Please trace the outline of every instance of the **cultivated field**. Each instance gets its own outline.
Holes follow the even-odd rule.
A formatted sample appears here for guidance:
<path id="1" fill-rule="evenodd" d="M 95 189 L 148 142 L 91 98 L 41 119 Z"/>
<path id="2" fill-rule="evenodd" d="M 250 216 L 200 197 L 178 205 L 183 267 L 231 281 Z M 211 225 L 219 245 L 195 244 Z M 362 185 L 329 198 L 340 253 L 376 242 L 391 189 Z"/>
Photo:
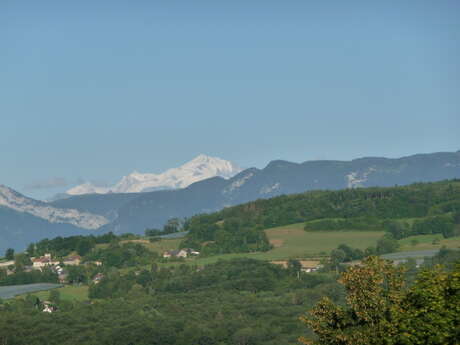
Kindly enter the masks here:
<path id="1" fill-rule="evenodd" d="M 364 249 L 372 245 L 375 245 L 378 239 L 383 235 L 383 231 L 304 231 L 304 222 L 292 225 L 279 227 L 265 230 L 270 242 L 275 248 L 266 253 L 270 259 L 278 259 L 294 257 L 308 257 L 326 255 L 340 244 L 346 244 L 354 248 Z"/>

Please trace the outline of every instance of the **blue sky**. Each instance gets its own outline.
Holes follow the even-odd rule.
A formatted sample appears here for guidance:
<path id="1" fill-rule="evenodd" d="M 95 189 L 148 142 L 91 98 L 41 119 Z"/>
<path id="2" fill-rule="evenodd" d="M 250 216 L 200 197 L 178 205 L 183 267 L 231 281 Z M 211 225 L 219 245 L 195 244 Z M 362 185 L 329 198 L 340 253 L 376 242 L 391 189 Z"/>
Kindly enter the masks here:
<path id="1" fill-rule="evenodd" d="M 178 165 L 202 153 L 232 160 L 244 167 L 263 167 L 272 159 L 284 159 L 298 162 L 315 159 L 350 159 L 362 156 L 396 157 L 422 152 L 455 151 L 460 148 L 460 3 L 456 1 L 198 1 L 4 1 L 0 1 L 0 69 L 1 159 L 0 182 L 31 196 L 42 198 L 63 190 L 82 180 L 112 182 L 136 169 L 142 172 L 159 172 Z"/>

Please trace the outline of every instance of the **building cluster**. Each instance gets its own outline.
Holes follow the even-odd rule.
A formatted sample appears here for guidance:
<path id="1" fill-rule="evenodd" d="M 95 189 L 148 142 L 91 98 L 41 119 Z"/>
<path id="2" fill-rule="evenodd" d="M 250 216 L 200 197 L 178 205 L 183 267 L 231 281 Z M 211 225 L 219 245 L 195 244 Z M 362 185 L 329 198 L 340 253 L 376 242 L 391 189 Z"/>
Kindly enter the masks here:
<path id="1" fill-rule="evenodd" d="M 320 261 L 314 260 L 299 260 L 300 266 L 300 271 L 306 273 L 310 273 L 318 271 L 319 269 L 323 267 L 323 266 L 324 265 L 320 264 Z M 288 268 L 288 261 L 284 260 L 279 260 L 281 261 L 271 261 L 272 265 L 273 264 L 279 265 L 285 268 Z"/>
<path id="2" fill-rule="evenodd" d="M 184 248 L 182 249 L 165 251 L 163 254 L 163 258 L 186 258 L 190 256 L 195 256 L 200 254 L 200 252 L 190 248 Z"/>
<path id="3" fill-rule="evenodd" d="M 50 253 L 45 253 L 43 256 L 30 258 L 32 265 L 30 266 L 26 266 L 23 268 L 25 272 L 30 272 L 33 270 L 42 270 L 47 267 L 57 274 L 61 283 L 65 283 L 67 278 L 68 273 L 65 269 L 65 266 L 79 266 L 82 262 L 81 256 L 77 255 L 72 255 L 67 257 L 63 259 L 59 259 L 53 258 Z M 15 273 L 15 261 L 11 260 L 7 261 L 0 262 L 0 269 L 5 269 L 8 276 Z M 102 261 L 93 261 L 91 262 L 87 262 L 87 264 L 92 264 L 98 266 L 102 265 Z"/>
<path id="4" fill-rule="evenodd" d="M 51 255 L 52 254 L 47 253 L 43 256 L 39 257 L 35 258 L 36 257 L 31 257 L 31 262 L 32 260 L 33 266 L 31 266 L 35 269 L 41 269 L 48 266 L 59 266 L 61 262 L 60 260 L 53 259 Z M 67 266 L 76 266 L 80 265 L 81 261 L 81 257 L 78 255 L 74 255 L 66 258 L 62 260 L 62 263 Z"/>

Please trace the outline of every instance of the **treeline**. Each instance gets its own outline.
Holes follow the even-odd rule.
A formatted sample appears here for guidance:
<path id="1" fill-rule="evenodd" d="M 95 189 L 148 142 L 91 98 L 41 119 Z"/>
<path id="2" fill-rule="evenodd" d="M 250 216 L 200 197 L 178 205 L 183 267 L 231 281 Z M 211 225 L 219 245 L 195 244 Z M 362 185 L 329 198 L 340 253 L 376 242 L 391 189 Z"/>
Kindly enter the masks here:
<path id="1" fill-rule="evenodd" d="M 28 271 L 28 272 L 20 270 L 12 274 L 8 275 L 6 270 L 0 269 L 0 286 L 17 285 L 39 283 L 59 283 L 58 275 L 49 268 L 46 268 L 41 271 L 37 270 Z"/>
<path id="2" fill-rule="evenodd" d="M 245 219 L 241 219 L 236 217 L 232 217 L 221 221 L 217 220 L 215 214 L 210 215 L 202 215 L 193 217 L 185 222 L 185 228 L 189 233 L 181 244 L 181 247 L 188 247 L 200 250 L 202 255 L 208 255 L 241 252 L 246 252 L 265 251 L 269 250 L 271 246 L 265 233 L 261 227 L 253 224 Z"/>
<path id="3" fill-rule="evenodd" d="M 26 251 L 29 256 L 41 256 L 47 253 L 51 253 L 53 257 L 64 257 L 74 252 L 75 252 L 82 256 L 86 255 L 90 251 L 98 244 L 109 243 L 133 237 L 135 235 L 127 234 L 117 236 L 111 232 L 97 236 L 92 235 L 84 236 L 80 236 L 58 237 L 51 239 L 46 238 L 36 243 L 32 243 L 28 246 Z"/>
<path id="4" fill-rule="evenodd" d="M 399 245 L 396 239 L 390 234 L 387 234 L 378 240 L 375 246 L 370 246 L 364 250 L 357 248 L 353 248 L 345 244 L 341 244 L 335 249 L 331 251 L 330 258 L 330 263 L 331 267 L 336 267 L 340 264 L 344 262 L 348 262 L 362 259 L 369 256 L 380 255 L 394 252 L 398 249 Z"/>
<path id="5" fill-rule="evenodd" d="M 119 268 L 136 266 L 149 264 L 153 261 L 159 258 L 158 253 L 151 251 L 143 245 L 139 243 L 128 242 L 126 243 L 113 242 L 104 248 L 96 248 L 89 253 L 83 258 L 87 261 L 101 261 L 107 267 L 115 267 Z"/>
<path id="6" fill-rule="evenodd" d="M 415 235 L 442 234 L 445 239 L 460 234 L 456 230 L 456 225 L 460 225 L 460 210 L 456 210 L 452 213 L 444 214 L 445 215 L 430 216 L 414 220 L 412 223 L 406 221 L 394 220 L 388 220 L 384 222 L 384 226 L 385 230 L 392 234 L 396 239 L 400 239 Z"/>
<path id="7" fill-rule="evenodd" d="M 412 219 L 408 221 L 404 219 L 381 219 L 370 217 L 344 218 L 329 218 L 310 221 L 305 223 L 304 229 L 308 231 L 323 231 L 358 230 L 368 231 L 371 230 L 384 230 L 393 235 L 395 239 L 400 239 L 415 235 L 438 234 L 442 234 L 444 238 L 452 237 L 460 234 L 456 229 L 456 225 L 460 225 L 460 209 L 440 215 L 423 217 Z"/>
<path id="8" fill-rule="evenodd" d="M 248 259 L 219 260 L 219 262 L 200 268 L 184 264 L 180 265 L 159 267 L 153 263 L 150 268 L 122 275 L 117 272 L 109 273 L 100 283 L 91 285 L 89 296 L 93 298 L 110 298 L 123 296 L 137 288 L 145 293 L 189 293 L 197 291 L 213 290 L 226 291 L 245 291 L 253 293 L 259 293 L 265 291 L 275 291 L 309 288 L 325 283 L 334 283 L 332 275 L 324 274 L 309 275 L 304 273 L 300 274 L 300 266 L 291 265 L 287 270 L 280 266 L 257 260 Z M 336 299 L 341 296 L 337 295 Z"/>

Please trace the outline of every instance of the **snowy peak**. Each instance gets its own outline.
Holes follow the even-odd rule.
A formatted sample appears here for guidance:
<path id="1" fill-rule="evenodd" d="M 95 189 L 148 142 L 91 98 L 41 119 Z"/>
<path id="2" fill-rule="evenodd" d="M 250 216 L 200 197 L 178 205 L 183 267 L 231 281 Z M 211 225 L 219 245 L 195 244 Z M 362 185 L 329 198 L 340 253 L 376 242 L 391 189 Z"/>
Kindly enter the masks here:
<path id="1" fill-rule="evenodd" d="M 46 203 L 42 202 L 26 197 L 10 188 L 0 184 L 0 206 L 6 207 L 22 213 L 27 213 L 46 220 L 52 223 L 67 223 L 85 229 L 96 229 L 103 225 L 107 224 L 108 220 L 104 217 L 85 212 L 81 212 L 74 209 L 55 208 Z"/>
<path id="2" fill-rule="evenodd" d="M 117 183 L 113 186 L 108 188 L 100 187 L 87 183 L 77 186 L 67 191 L 67 194 L 74 195 L 97 193 L 101 194 L 112 193 L 125 193 L 144 192 L 163 189 L 173 189 L 184 188 L 196 182 L 213 177 L 219 176 L 227 179 L 232 177 L 243 170 L 234 163 L 215 157 L 211 157 L 200 153 L 199 156 L 177 168 L 170 169 L 161 174 L 145 173 L 141 173 L 134 171 L 130 174 L 124 177 Z"/>
<path id="3" fill-rule="evenodd" d="M 99 187 L 95 186 L 88 182 L 85 183 L 77 186 L 67 191 L 67 194 L 75 195 L 86 194 L 94 194 L 98 193 L 99 194 L 106 193 L 106 188 L 102 187 Z"/>

